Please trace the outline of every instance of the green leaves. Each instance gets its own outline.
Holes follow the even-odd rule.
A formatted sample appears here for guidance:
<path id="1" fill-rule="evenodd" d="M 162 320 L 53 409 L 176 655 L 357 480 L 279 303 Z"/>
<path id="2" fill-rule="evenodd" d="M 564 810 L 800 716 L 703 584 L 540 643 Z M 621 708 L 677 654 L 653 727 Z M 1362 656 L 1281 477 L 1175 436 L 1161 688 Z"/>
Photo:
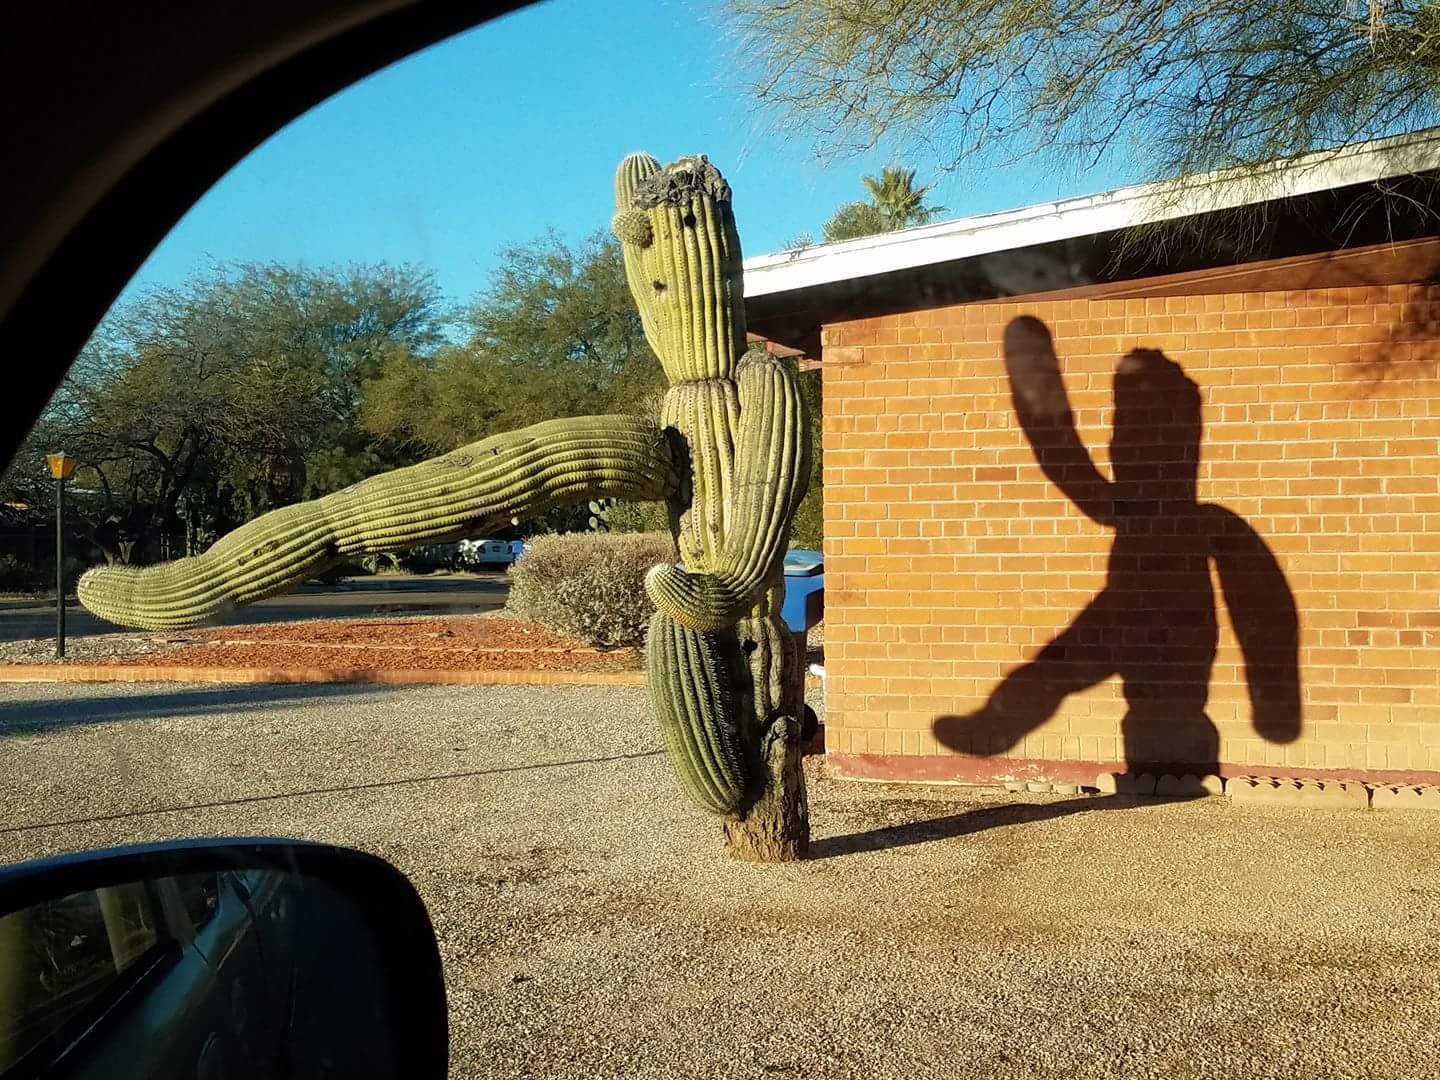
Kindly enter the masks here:
<path id="1" fill-rule="evenodd" d="M 396 357 L 432 349 L 441 337 L 445 314 L 428 271 L 383 265 L 318 269 L 267 264 L 219 266 L 178 286 L 153 288 L 113 310 L 82 353 L 29 439 L 22 460 L 61 445 L 83 461 L 76 482 L 75 515 L 91 515 L 93 539 L 112 557 L 130 552 L 142 560 L 155 553 L 145 548 L 162 531 L 209 534 L 319 490 L 307 475 L 310 458 L 324 452 L 327 468 L 352 475 L 366 464 L 363 441 L 353 438 L 362 385 Z M 21 491 L 28 478 L 12 469 L 4 481 L 7 491 Z M 338 457 L 349 452 L 361 459 L 342 469 Z"/>
<path id="2" fill-rule="evenodd" d="M 887 165 L 882 170 L 880 177 L 863 176 L 862 183 L 870 194 L 870 201 L 857 201 L 842 205 L 824 226 L 823 233 L 826 242 L 837 242 L 896 230 L 928 223 L 944 211 L 943 207 L 925 205 L 924 199 L 930 190 L 930 185 L 915 188 L 916 170 Z"/>
<path id="3" fill-rule="evenodd" d="M 461 314 L 467 340 L 429 355 L 397 354 L 366 387 L 361 422 L 370 434 L 411 441 L 433 451 L 552 417 L 583 415 L 605 410 L 638 410 L 663 381 L 661 373 L 647 345 L 626 283 L 618 242 L 599 232 L 574 248 L 552 233 L 529 244 L 506 249 L 487 289 Z"/>

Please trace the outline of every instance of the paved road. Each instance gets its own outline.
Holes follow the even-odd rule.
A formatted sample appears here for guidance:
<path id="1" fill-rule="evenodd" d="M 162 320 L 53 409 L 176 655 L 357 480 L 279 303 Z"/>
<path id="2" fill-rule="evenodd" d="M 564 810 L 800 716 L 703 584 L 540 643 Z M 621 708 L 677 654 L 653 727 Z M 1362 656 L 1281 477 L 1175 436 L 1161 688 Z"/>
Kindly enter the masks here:
<path id="1" fill-rule="evenodd" d="M 817 857 L 803 864 L 757 869 L 725 858 L 715 823 L 680 799 L 644 689 L 571 687 L 155 686 L 0 684 L 0 861 L 131 841 L 220 834 L 297 836 L 362 847 L 398 864 L 421 890 L 440 940 L 451 1010 L 452 1076 L 471 1078 L 703 1077 L 707 1080 L 1021 1078 L 1421 1078 L 1440 1074 L 1440 833 L 1427 813 L 1262 809 L 1198 802 L 1053 797 L 837 782 L 808 769 Z"/>
<path id="2" fill-rule="evenodd" d="M 356 579 L 339 586 L 304 586 L 297 592 L 265 600 L 233 612 L 219 624 L 239 625 L 312 619 L 358 618 L 390 613 L 471 613 L 502 608 L 508 595 L 508 580 L 502 571 L 473 574 L 367 578 Z M 0 601 L 0 642 L 53 637 L 55 616 L 53 602 Z M 77 636 L 118 632 L 122 629 L 96 618 L 72 601 L 67 607 L 67 635 Z"/>

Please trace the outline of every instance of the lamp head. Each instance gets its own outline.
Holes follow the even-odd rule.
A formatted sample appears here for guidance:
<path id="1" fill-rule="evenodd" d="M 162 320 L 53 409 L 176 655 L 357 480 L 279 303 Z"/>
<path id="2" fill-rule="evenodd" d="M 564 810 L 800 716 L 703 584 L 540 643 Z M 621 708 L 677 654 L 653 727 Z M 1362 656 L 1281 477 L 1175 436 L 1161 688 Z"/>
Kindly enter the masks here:
<path id="1" fill-rule="evenodd" d="M 63 452 L 47 454 L 46 459 L 51 476 L 60 480 L 69 479 L 74 472 L 78 464 L 78 459 Z"/>

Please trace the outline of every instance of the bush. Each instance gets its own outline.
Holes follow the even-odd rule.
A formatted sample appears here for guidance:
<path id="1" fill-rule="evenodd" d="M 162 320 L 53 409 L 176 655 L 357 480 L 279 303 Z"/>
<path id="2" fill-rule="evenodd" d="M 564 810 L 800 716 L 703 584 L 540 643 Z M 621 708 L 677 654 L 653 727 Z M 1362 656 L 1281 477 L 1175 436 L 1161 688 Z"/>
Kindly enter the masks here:
<path id="1" fill-rule="evenodd" d="M 511 589 L 508 607 L 517 615 L 598 646 L 623 646 L 641 643 L 653 608 L 643 589 L 644 574 L 652 565 L 674 562 L 678 556 L 668 533 L 614 534 L 580 533 L 534 537 L 509 571 Z"/>
<path id="2" fill-rule="evenodd" d="M 638 502 L 616 501 L 612 508 L 605 514 L 605 522 L 613 533 L 632 533 L 663 532 L 668 529 L 668 513 L 664 502 Z"/>

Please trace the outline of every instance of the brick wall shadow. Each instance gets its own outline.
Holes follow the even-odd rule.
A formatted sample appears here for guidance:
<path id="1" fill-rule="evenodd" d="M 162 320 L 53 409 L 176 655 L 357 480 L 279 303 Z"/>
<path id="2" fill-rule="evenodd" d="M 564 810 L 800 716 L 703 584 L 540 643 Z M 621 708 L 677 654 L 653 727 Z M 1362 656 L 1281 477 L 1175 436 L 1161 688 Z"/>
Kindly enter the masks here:
<path id="1" fill-rule="evenodd" d="M 1005 753 L 1052 717 L 1069 696 L 1118 674 L 1128 709 L 1121 723 L 1125 758 L 1131 769 L 1219 772 L 1219 733 L 1205 710 L 1218 642 L 1218 617 L 1210 567 L 1214 566 L 1242 653 L 1255 730 L 1270 743 L 1289 743 L 1300 735 L 1299 621 L 1294 597 L 1278 562 L 1261 536 L 1233 511 L 1196 500 L 1202 429 L 1200 389 L 1176 363 L 1157 350 L 1137 348 L 1124 355 L 1115 372 L 1110 480 L 1096 467 L 1077 432 L 1049 329 L 1036 318 L 1011 320 L 1004 337 L 1005 362 L 1017 416 L 1043 473 L 1087 516 L 1115 531 L 1104 589 L 1033 660 L 1008 674 L 979 709 L 968 715 L 944 715 L 933 723 L 936 739 L 951 750 L 983 756 Z"/>
<path id="2" fill-rule="evenodd" d="M 1395 318 L 1381 340 L 1364 351 L 1353 364 L 1354 373 L 1364 384 L 1368 394 L 1376 394 L 1385 383 L 1410 384 L 1440 380 L 1440 306 L 1440 302 L 1427 295 L 1412 294 L 1398 305 Z M 1435 264 L 1423 276 L 1423 281 L 1430 283 L 1440 282 L 1440 264 Z"/>

